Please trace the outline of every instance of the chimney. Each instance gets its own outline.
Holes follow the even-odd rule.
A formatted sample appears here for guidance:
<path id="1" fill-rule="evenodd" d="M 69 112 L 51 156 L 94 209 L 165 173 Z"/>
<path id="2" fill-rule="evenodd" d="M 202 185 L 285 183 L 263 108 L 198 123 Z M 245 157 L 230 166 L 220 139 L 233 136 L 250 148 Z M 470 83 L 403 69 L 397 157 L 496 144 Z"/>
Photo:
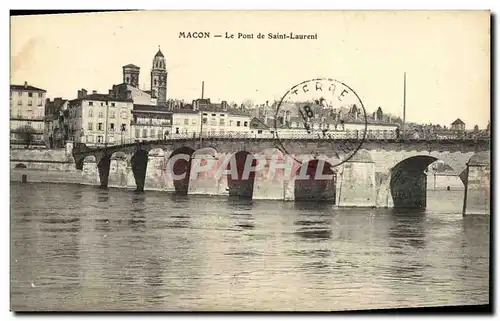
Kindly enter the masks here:
<path id="1" fill-rule="evenodd" d="M 27 89 L 28 85 L 27 81 L 25 81 L 24 84 L 24 88 Z"/>
<path id="2" fill-rule="evenodd" d="M 97 90 L 93 90 L 92 93 L 93 94 L 97 94 Z"/>
<path id="3" fill-rule="evenodd" d="M 224 111 L 227 111 L 228 106 L 227 101 L 223 101 L 221 102 L 222 108 Z"/>
<path id="4" fill-rule="evenodd" d="M 205 98 L 204 97 L 204 81 L 202 81 L 202 86 L 201 99 Z"/>
<path id="5" fill-rule="evenodd" d="M 82 94 L 82 98 L 88 97 L 87 96 L 87 90 L 85 89 L 83 89 L 81 90 Z"/>
<path id="6" fill-rule="evenodd" d="M 114 97 L 113 92 L 113 90 L 111 89 L 109 89 L 108 94 L 110 97 Z"/>
<path id="7" fill-rule="evenodd" d="M 77 94 L 77 98 L 82 98 L 82 91 L 80 90 L 78 90 Z"/>

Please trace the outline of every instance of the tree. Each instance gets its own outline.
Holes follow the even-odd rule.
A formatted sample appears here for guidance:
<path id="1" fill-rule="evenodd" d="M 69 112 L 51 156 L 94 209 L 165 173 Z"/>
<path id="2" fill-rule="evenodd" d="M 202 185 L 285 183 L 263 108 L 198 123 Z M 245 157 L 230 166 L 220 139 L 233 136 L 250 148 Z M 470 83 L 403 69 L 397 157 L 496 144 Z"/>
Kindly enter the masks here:
<path id="1" fill-rule="evenodd" d="M 26 144 L 26 148 L 29 148 L 32 143 L 34 140 L 34 135 L 36 131 L 30 125 L 26 125 L 17 129 L 16 131 L 21 140 Z"/>

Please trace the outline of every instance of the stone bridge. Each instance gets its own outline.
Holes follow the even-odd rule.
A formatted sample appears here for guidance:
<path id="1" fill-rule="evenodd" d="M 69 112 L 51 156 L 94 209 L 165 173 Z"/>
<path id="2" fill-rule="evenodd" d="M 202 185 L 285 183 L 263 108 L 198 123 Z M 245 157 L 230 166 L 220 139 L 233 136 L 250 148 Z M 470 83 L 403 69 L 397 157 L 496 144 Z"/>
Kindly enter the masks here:
<path id="1" fill-rule="evenodd" d="M 303 200 L 329 200 L 340 206 L 397 207 L 409 207 L 426 208 L 426 176 L 423 171 L 432 163 L 439 159 L 450 166 L 467 188 L 469 171 L 467 164 L 473 155 L 488 153 L 487 157 L 481 156 L 481 166 L 488 166 L 487 172 L 481 178 L 488 181 L 479 188 L 485 189 L 488 184 L 488 203 L 489 199 L 489 139 L 455 139 L 439 140 L 377 139 L 361 141 L 356 139 L 303 139 L 278 141 L 274 139 L 234 139 L 212 138 L 201 141 L 197 139 L 156 140 L 92 149 L 82 144 L 75 146 L 73 153 L 77 169 L 82 170 L 89 184 L 98 184 L 102 187 L 117 187 L 168 191 L 186 194 L 198 194 L 228 196 L 234 195 L 250 197 L 256 199 Z M 307 173 L 320 162 L 327 164 L 342 164 L 329 168 L 334 177 L 331 182 L 321 182 L 321 187 L 300 183 L 294 178 L 280 180 L 267 178 L 264 174 L 255 173 L 245 180 L 226 177 L 215 178 L 214 172 L 224 158 L 235 158 L 239 175 L 248 158 L 283 159 L 287 153 L 296 159 L 306 159 L 301 163 L 295 162 L 293 171 L 296 175 L 302 166 L 308 166 Z M 214 170 L 193 178 L 190 174 L 192 160 L 205 157 L 216 160 Z M 167 174 L 166 164 L 171 157 L 181 154 L 189 155 L 189 161 L 176 161 L 173 172 L 187 173 L 184 179 L 172 180 Z"/>

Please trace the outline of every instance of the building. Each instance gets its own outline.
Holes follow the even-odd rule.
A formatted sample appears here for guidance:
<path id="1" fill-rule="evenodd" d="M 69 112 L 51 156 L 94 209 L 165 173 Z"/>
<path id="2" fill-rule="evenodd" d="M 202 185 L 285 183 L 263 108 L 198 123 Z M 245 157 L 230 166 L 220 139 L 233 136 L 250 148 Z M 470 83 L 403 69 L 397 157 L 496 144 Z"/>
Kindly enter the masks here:
<path id="1" fill-rule="evenodd" d="M 132 117 L 133 103 L 132 99 L 123 99 L 107 94 L 100 94 L 95 91 L 91 94 L 87 94 L 87 90 L 83 89 L 78 91 L 77 99 L 69 101 L 69 132 L 70 138 L 76 143 L 84 143 L 90 146 L 100 146 L 118 144 L 131 138 L 131 130 L 130 125 L 132 121 Z"/>
<path id="2" fill-rule="evenodd" d="M 172 131 L 172 111 L 168 108 L 164 106 L 159 106 L 141 105 L 133 104 L 131 128 L 133 134 L 133 138 L 140 141 L 145 140 L 165 139 Z"/>
<path id="3" fill-rule="evenodd" d="M 249 114 L 230 107 L 225 100 L 220 103 L 213 103 L 208 99 L 197 99 L 193 101 L 192 105 L 185 105 L 185 108 L 180 108 L 173 110 L 173 122 L 172 133 L 175 135 L 187 135 L 197 137 L 202 133 L 204 137 L 208 136 L 227 135 L 242 133 L 250 133 L 250 124 L 251 118 Z"/>
<path id="4" fill-rule="evenodd" d="M 69 139 L 69 100 L 64 99 L 60 98 L 54 98 L 54 100 L 46 99 L 45 118 L 44 139 L 48 144 L 49 148 L 62 148 L 65 146 L 65 142 Z"/>
<path id="5" fill-rule="evenodd" d="M 201 112 L 192 109 L 192 106 L 188 105 L 187 104 L 186 108 L 181 108 L 173 110 L 173 118 L 172 135 L 182 135 L 189 136 L 198 137 L 201 131 Z"/>
<path id="6" fill-rule="evenodd" d="M 46 143 L 44 140 L 44 127 L 46 90 L 29 85 L 26 81 L 23 85 L 10 85 L 10 138 L 11 148 L 36 147 L 46 148 Z"/>
<path id="7" fill-rule="evenodd" d="M 465 124 L 462 120 L 458 118 L 451 124 L 451 129 L 457 131 L 461 131 L 465 130 Z"/>
<path id="8" fill-rule="evenodd" d="M 369 133 L 377 133 L 389 137 L 395 133 L 396 129 L 400 127 L 400 123 L 396 118 L 395 120 L 389 115 L 384 115 L 381 108 L 371 115 L 364 115 L 363 110 L 354 105 L 340 110 L 324 108 L 308 104 L 312 109 L 311 117 L 307 117 L 307 123 L 298 111 L 305 107 L 305 102 L 291 106 L 286 106 L 276 116 L 276 121 L 274 116 L 269 115 L 263 119 L 253 118 L 251 124 L 251 131 L 252 137 L 267 136 L 273 135 L 277 127 L 279 130 L 278 134 L 281 138 L 313 135 L 315 138 L 320 132 L 323 135 L 348 132 L 361 133 L 365 130 Z"/>

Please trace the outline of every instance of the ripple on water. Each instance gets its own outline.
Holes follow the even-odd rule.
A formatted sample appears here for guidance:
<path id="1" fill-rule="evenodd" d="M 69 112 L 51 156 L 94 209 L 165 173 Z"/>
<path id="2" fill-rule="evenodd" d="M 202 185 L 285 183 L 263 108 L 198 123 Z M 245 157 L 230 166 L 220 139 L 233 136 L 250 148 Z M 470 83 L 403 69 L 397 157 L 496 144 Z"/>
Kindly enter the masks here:
<path id="1" fill-rule="evenodd" d="M 68 185 L 18 184 L 11 188 L 11 304 L 13 309 L 36 310 L 174 310 L 340 310 L 454 304 L 473 304 L 489 302 L 489 219 L 473 220 L 464 217 L 442 198 L 433 203 L 447 206 L 422 213 L 397 213 L 384 209 L 332 209 L 331 205 L 229 200 L 223 198 L 183 197 L 159 192 L 139 194 L 117 189 L 105 191 L 89 187 Z"/>

